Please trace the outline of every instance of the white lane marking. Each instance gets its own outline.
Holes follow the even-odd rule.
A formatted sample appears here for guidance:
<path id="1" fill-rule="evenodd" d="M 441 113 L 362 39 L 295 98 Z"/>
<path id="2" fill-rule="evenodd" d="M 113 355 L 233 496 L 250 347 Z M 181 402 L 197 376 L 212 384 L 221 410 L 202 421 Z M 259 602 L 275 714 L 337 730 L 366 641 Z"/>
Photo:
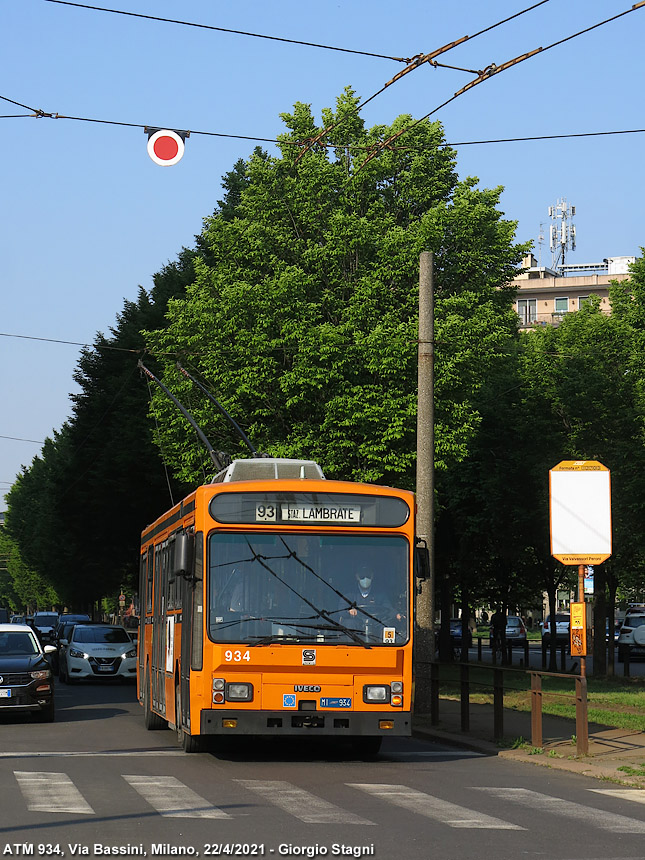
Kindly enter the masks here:
<path id="1" fill-rule="evenodd" d="M 628 788 L 623 789 L 587 789 L 590 791 L 601 794 L 645 804 L 645 789 Z"/>
<path id="2" fill-rule="evenodd" d="M 477 786 L 476 790 L 484 791 L 490 795 L 529 807 L 533 810 L 537 810 L 565 817 L 575 818 L 578 823 L 591 825 L 607 831 L 625 833 L 645 833 L 645 822 L 625 816 L 590 807 L 560 798 L 521 788 L 504 788 L 482 787 Z"/>
<path id="3" fill-rule="evenodd" d="M 34 811 L 63 813 L 94 814 L 94 810 L 86 801 L 68 776 L 63 773 L 14 771 L 17 780 L 21 791 L 27 802 L 28 809 Z"/>
<path id="4" fill-rule="evenodd" d="M 519 830 L 526 829 L 506 821 L 469 809 L 403 785 L 389 784 L 348 784 L 349 786 L 358 789 L 378 798 L 410 811 L 441 822 L 451 827 L 456 828 Z"/>
<path id="5" fill-rule="evenodd" d="M 211 804 L 174 777 L 170 776 L 155 776 L 123 775 L 124 779 L 158 812 L 164 817 L 183 818 L 230 819 L 232 816 Z"/>
<path id="6" fill-rule="evenodd" d="M 238 779 L 233 781 L 258 794 L 267 802 L 277 806 L 306 823 L 319 823 L 372 825 L 376 823 L 363 818 L 293 785 L 285 781 L 269 781 Z"/>

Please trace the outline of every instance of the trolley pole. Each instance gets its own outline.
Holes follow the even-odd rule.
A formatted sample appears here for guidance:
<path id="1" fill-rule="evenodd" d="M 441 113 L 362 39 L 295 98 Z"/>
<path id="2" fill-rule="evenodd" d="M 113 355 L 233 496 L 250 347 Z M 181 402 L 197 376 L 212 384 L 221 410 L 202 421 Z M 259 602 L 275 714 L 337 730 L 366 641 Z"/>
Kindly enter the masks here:
<path id="1" fill-rule="evenodd" d="M 419 713 L 429 713 L 431 700 L 430 665 L 435 655 L 434 624 L 435 609 L 434 604 L 434 382 L 434 306 L 433 253 L 425 250 L 420 256 L 419 289 L 418 393 L 417 446 L 416 498 L 417 502 L 417 537 L 427 545 L 429 553 L 429 578 L 421 583 L 416 599 L 417 632 L 415 658 L 415 706 Z"/>

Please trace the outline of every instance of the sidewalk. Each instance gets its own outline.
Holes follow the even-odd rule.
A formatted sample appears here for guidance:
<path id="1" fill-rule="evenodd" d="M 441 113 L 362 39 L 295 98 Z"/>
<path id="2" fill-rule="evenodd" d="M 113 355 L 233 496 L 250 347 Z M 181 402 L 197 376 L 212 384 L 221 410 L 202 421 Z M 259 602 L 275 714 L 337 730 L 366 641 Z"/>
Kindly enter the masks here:
<path id="1" fill-rule="evenodd" d="M 593 777 L 616 783 L 645 789 L 645 733 L 613 728 L 589 723 L 589 755 L 578 757 L 576 753 L 575 720 L 543 714 L 543 746 L 538 751 L 531 748 L 531 713 L 504 708 L 504 741 L 496 741 L 493 736 L 493 705 L 470 704 L 470 731 L 461 732 L 460 704 L 458 700 L 441 698 L 439 708 L 440 722 L 437 727 L 431 726 L 429 715 L 415 714 L 413 721 L 413 736 L 479 751 L 488 755 L 497 755 L 514 760 Z M 636 769 L 640 774 L 624 772 L 623 767 Z M 509 748 L 523 738 L 517 749 Z"/>

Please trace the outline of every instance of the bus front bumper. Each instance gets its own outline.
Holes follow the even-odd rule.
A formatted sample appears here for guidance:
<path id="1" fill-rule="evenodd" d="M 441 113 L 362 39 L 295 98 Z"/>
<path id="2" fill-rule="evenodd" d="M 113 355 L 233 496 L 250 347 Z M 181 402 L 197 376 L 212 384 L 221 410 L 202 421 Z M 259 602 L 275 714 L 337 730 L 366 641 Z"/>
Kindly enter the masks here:
<path id="1" fill-rule="evenodd" d="M 201 710 L 200 735 L 245 735 L 296 736 L 311 735 L 345 737 L 392 736 L 411 737 L 411 712 L 355 712 L 347 713 L 311 711 L 259 711 L 224 709 Z"/>

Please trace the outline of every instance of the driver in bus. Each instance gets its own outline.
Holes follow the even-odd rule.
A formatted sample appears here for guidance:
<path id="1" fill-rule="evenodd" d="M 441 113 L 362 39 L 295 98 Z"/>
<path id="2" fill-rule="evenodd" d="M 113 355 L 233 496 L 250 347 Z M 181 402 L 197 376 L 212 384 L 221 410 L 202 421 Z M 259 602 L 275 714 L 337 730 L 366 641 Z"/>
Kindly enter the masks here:
<path id="1" fill-rule="evenodd" d="M 376 585 L 374 571 L 369 567 L 364 565 L 355 572 L 355 582 L 349 593 L 345 593 L 339 608 L 344 615 L 345 610 L 351 616 L 355 617 L 361 614 L 361 608 L 385 623 L 391 622 L 395 617 L 398 622 L 405 616 L 395 610 L 389 597 Z"/>

